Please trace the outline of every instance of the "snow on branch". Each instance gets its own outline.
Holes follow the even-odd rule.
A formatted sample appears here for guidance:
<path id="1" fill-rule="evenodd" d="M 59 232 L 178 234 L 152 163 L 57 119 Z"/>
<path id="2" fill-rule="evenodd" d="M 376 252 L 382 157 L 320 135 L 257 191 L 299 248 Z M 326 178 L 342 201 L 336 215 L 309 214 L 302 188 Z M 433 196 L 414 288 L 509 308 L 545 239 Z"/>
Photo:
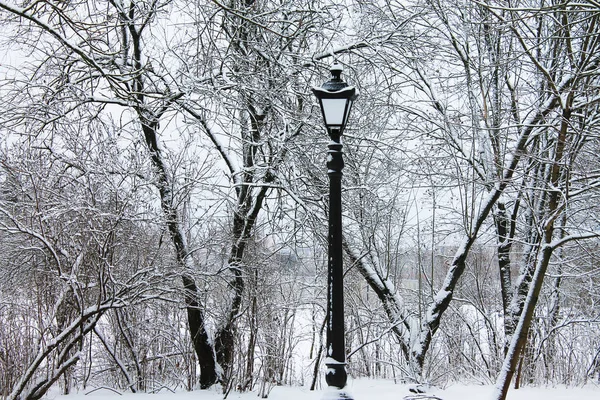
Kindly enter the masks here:
<path id="1" fill-rule="evenodd" d="M 110 73 L 106 72 L 100 64 L 83 49 L 66 38 L 46 22 L 34 16 L 27 13 L 27 9 L 10 5 L 0 0 L 0 8 L 29 21 L 51 35 L 66 47 L 75 53 L 87 64 L 97 71 L 110 82 L 116 83 L 117 81 Z"/>
<path id="2" fill-rule="evenodd" d="M 209 139 L 213 144 L 223 160 L 225 162 L 234 182 L 235 183 L 240 183 L 239 180 L 238 168 L 235 165 L 235 163 L 226 148 L 219 140 L 217 136 L 209 126 L 205 118 L 199 113 L 190 107 L 189 107 L 184 104 L 179 103 L 180 107 L 194 118 L 200 123 L 206 134 Z M 236 180 L 239 182 L 235 182 Z"/>

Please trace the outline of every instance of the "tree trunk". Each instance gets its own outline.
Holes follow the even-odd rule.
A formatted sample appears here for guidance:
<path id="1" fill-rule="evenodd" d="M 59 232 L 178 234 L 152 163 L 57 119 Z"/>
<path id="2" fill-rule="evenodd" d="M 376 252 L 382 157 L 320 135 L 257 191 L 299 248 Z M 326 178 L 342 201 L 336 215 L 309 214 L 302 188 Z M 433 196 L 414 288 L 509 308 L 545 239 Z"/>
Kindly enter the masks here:
<path id="1" fill-rule="evenodd" d="M 500 280 L 502 302 L 503 308 L 503 314 L 507 316 L 512 296 L 511 261 L 510 255 L 512 244 L 514 229 L 510 226 L 514 226 L 507 216 L 506 207 L 504 203 L 500 201 L 497 204 L 497 211 L 494 216 L 497 235 L 497 255 Z"/>
<path id="2" fill-rule="evenodd" d="M 562 172 L 562 166 L 571 113 L 570 107 L 573 101 L 573 92 L 570 92 L 563 110 L 561 125 L 556 143 L 549 182 L 550 190 L 546 215 L 546 221 L 543 227 L 543 244 L 523 308 L 524 312 L 521 316 L 508 350 L 500 375 L 497 381 L 495 398 L 499 400 L 505 400 L 513 376 L 519 359 L 523 353 L 536 306 L 545 276 L 554 248 L 551 244 L 553 239 L 555 222 L 559 215 L 559 207 L 561 196 L 559 185 Z"/>
<path id="3" fill-rule="evenodd" d="M 161 200 L 161 205 L 172 242 L 175 248 L 177 262 L 180 269 L 184 290 L 184 297 L 187 313 L 189 329 L 193 346 L 197 356 L 200 367 L 200 388 L 205 389 L 216 383 L 218 377 L 214 350 L 205 327 L 205 320 L 204 313 L 198 301 L 199 291 L 193 278 L 189 273 L 192 269 L 191 260 L 188 256 L 188 247 L 181 229 L 178 213 L 173 204 L 172 191 L 172 185 L 168 178 L 167 172 L 158 145 L 157 139 L 158 117 L 151 121 L 145 118 L 143 111 L 139 110 L 139 114 L 146 142 L 157 177 L 157 183 Z"/>
<path id="4" fill-rule="evenodd" d="M 255 350 L 257 338 L 257 333 L 258 329 L 257 322 L 257 314 L 258 310 L 256 290 L 258 283 L 258 270 L 255 268 L 253 275 L 253 289 L 249 319 L 249 335 L 246 359 L 246 364 L 245 375 L 243 383 L 240 390 L 245 391 L 252 390 L 253 384 Z"/>

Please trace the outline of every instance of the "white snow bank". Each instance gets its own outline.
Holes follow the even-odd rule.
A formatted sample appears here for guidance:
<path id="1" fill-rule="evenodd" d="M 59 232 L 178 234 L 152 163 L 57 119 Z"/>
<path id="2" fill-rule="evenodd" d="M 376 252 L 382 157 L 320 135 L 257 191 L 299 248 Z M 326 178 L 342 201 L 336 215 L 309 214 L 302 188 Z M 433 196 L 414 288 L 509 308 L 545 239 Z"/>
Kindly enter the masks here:
<path id="1" fill-rule="evenodd" d="M 91 389 L 67 396 L 61 396 L 56 394 L 45 396 L 46 400 L 222 400 L 223 396 L 217 387 L 207 391 L 179 392 L 173 393 L 166 390 L 153 394 L 138 394 L 124 393 L 120 395 L 109 390 L 101 389 L 89 393 Z M 510 389 L 507 400 L 595 400 L 600 399 L 600 387 L 590 385 L 582 388 L 567 388 L 563 387 L 549 388 L 535 388 L 527 387 L 517 390 Z M 375 380 L 361 379 L 359 380 L 350 380 L 344 391 L 351 395 L 354 400 L 401 400 L 406 396 L 411 394 L 408 389 L 411 385 L 396 384 L 386 380 Z M 444 389 L 436 389 L 429 392 L 444 400 L 489 399 L 493 391 L 493 385 L 483 386 L 457 384 Z M 276 387 L 270 392 L 269 400 L 322 400 L 327 397 L 327 388 L 315 391 L 309 391 L 307 387 Z M 231 400 L 254 400 L 258 398 L 256 392 L 238 394 L 232 391 L 227 398 Z"/>

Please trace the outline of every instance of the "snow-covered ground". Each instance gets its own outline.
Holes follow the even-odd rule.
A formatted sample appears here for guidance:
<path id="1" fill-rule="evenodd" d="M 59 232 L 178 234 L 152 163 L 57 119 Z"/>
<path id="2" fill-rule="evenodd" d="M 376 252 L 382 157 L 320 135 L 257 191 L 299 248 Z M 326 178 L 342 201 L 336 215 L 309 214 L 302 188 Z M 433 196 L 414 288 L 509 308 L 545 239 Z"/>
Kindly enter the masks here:
<path id="1" fill-rule="evenodd" d="M 216 389 L 205 391 L 181 392 L 173 393 L 166 390 L 156 394 L 135 394 L 127 393 L 120 395 L 107 389 L 100 389 L 93 391 L 91 389 L 67 396 L 52 395 L 46 396 L 50 400 L 223 400 L 223 395 Z M 566 388 L 562 387 L 550 388 L 524 388 L 517 390 L 511 390 L 508 395 L 508 400 L 595 400 L 600 399 L 600 386 L 589 386 L 582 388 Z M 362 379 L 349 382 L 347 389 L 350 395 L 356 400 L 402 400 L 410 394 L 408 385 L 395 384 L 391 381 Z M 428 393 L 444 400 L 470 400 L 489 399 L 492 393 L 493 386 L 454 385 L 443 389 L 433 390 Z M 329 397 L 326 389 L 314 391 L 310 391 L 303 387 L 276 387 L 270 392 L 269 400 L 322 400 Z M 258 399 L 256 393 L 241 393 L 231 392 L 227 398 L 231 400 L 253 400 Z"/>

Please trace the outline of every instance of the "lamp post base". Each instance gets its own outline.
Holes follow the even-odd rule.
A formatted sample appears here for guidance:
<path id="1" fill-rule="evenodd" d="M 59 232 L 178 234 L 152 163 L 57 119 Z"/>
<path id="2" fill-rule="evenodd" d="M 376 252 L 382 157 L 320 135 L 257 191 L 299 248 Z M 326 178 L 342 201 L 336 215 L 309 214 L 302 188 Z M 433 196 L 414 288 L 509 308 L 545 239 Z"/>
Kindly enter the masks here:
<path id="1" fill-rule="evenodd" d="M 344 389 L 347 381 L 347 373 L 345 368 L 346 362 L 339 362 L 332 358 L 327 358 L 325 363 L 327 368 L 326 376 L 325 376 L 328 387 L 322 400 L 353 400 L 353 397 Z"/>
<path id="2" fill-rule="evenodd" d="M 346 386 L 347 378 L 347 373 L 345 369 L 345 363 L 339 363 L 334 360 L 328 359 L 332 361 L 326 361 L 327 370 L 325 378 L 327 383 L 329 387 L 334 388 L 341 389 Z"/>

